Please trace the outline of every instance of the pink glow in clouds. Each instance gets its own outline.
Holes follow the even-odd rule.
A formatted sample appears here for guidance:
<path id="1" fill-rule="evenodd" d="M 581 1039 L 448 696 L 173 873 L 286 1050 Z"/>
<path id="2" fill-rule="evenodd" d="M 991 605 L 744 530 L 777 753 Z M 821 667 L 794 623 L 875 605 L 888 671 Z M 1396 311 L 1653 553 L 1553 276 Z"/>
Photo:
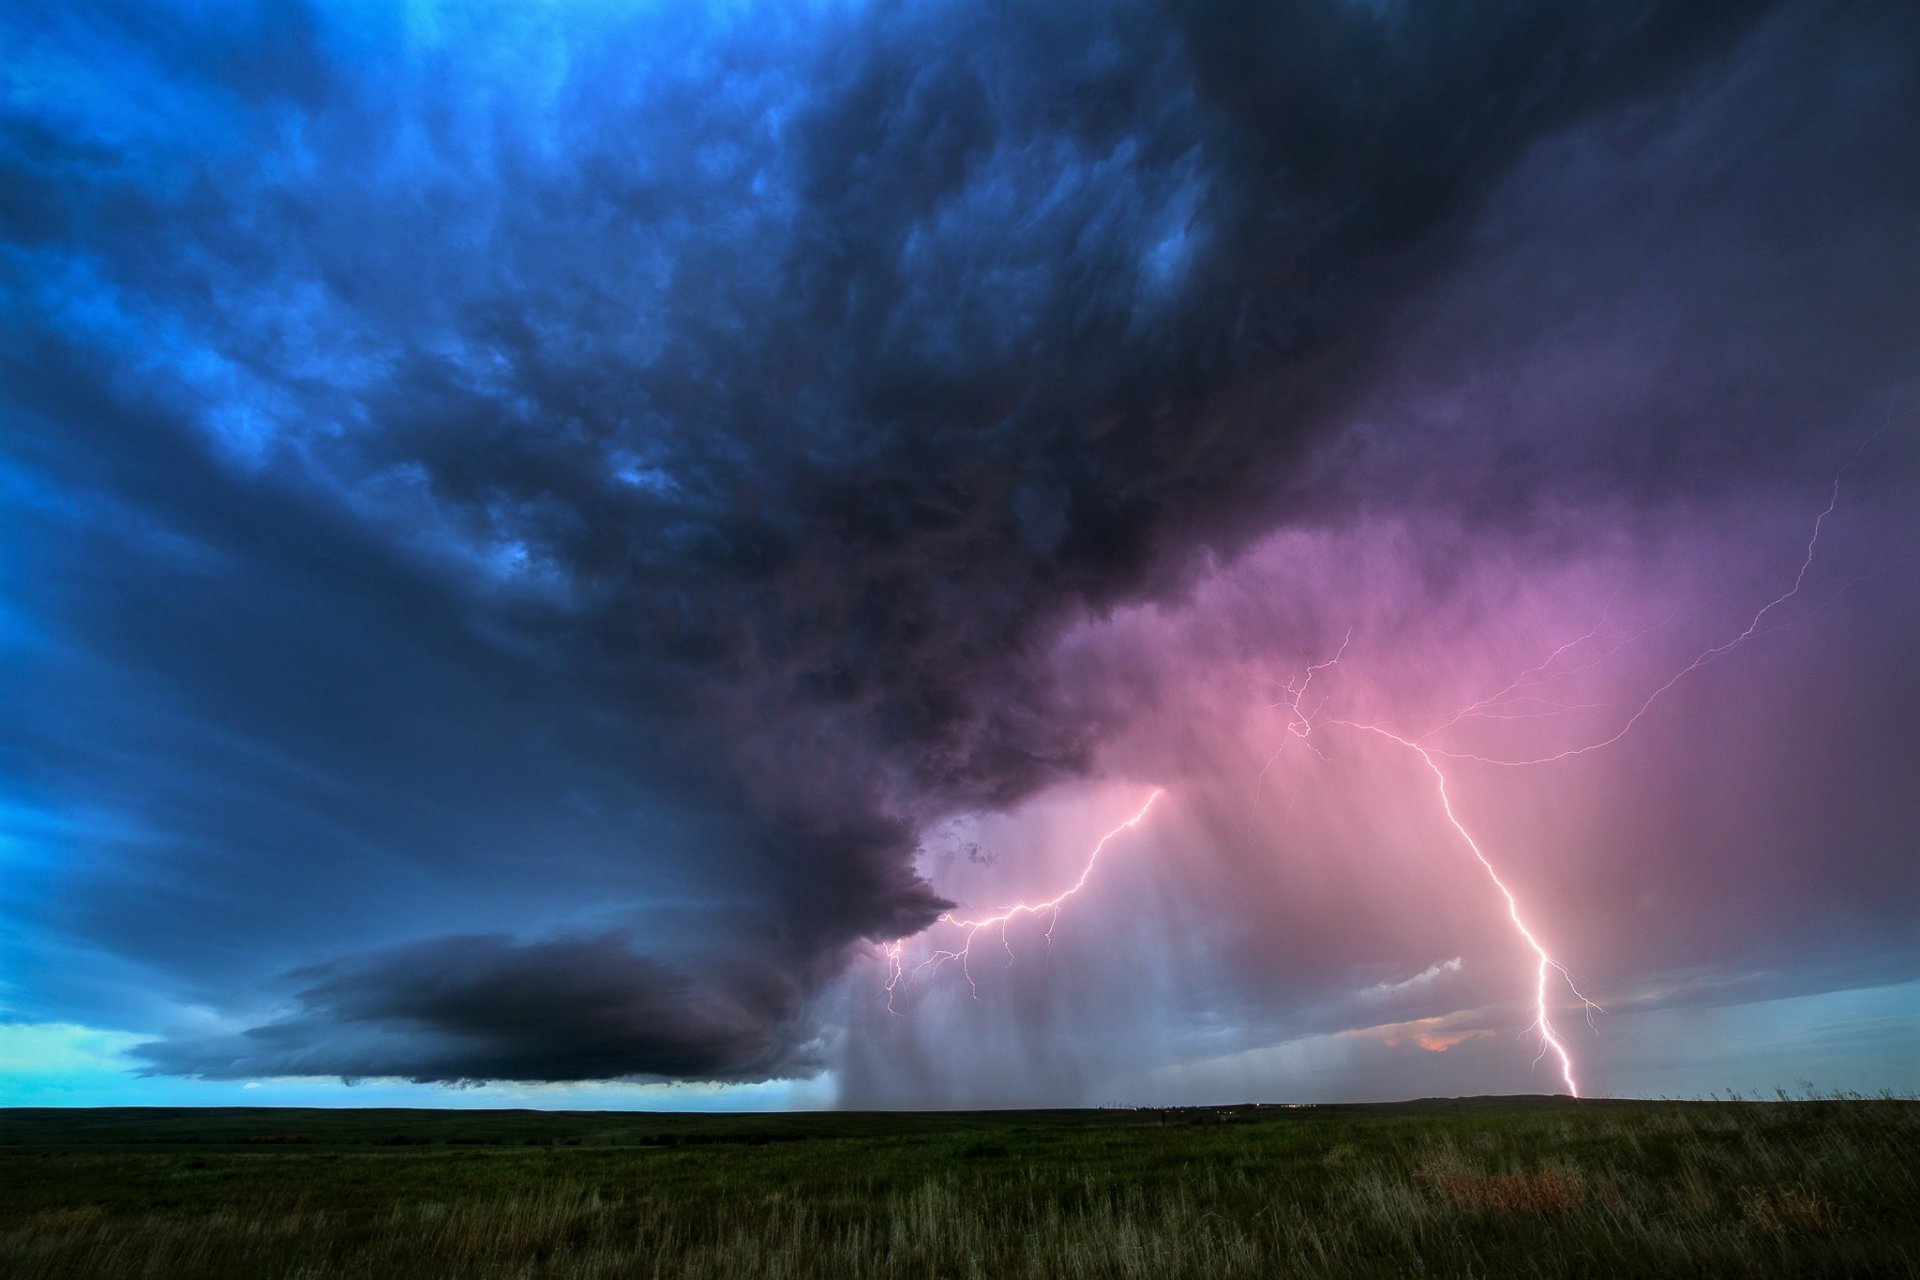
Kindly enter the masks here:
<path id="1" fill-rule="evenodd" d="M 1260 1010 L 1281 1037 L 1344 1028 L 1425 1058 L 1489 1051 L 1529 1024 L 1573 1093 L 1575 1053 L 1604 1053 L 1605 1037 L 1557 1028 L 1549 972 L 1576 955 L 1605 1003 L 1631 1008 L 1675 999 L 1675 977 L 1717 939 L 1744 930 L 1759 904 L 1746 884 L 1716 908 L 1698 892 L 1716 864 L 1738 859 L 1757 816 L 1729 810 L 1724 794 L 1648 775 L 1701 768 L 1704 747 L 1748 735 L 1758 704 L 1742 692 L 1763 676 L 1784 702 L 1799 702 L 1818 664 L 1782 662 L 1782 652 L 1815 643 L 1845 577 L 1820 571 L 1804 512 L 1797 544 L 1777 515 L 1737 511 L 1647 540 L 1616 513 L 1573 512 L 1595 550 L 1584 558 L 1535 556 L 1524 538 L 1397 524 L 1275 538 L 1171 608 L 1136 609 L 1068 639 L 1060 659 L 1129 694 L 1117 707 L 1105 764 L 1115 777 L 1167 779 L 1172 808 L 1132 842 L 1126 866 L 1102 862 L 1097 879 L 1120 877 L 1107 897 L 1083 898 L 1046 967 L 1023 966 L 1018 980 L 1041 987 L 1050 1008 L 1087 994 L 1087 1005 L 1060 1016 L 1076 1036 L 1100 1007 L 1131 1021 L 1085 974 L 1138 972 L 1140 955 L 1157 956 L 1170 971 L 1133 985 L 1150 1004 L 1212 964 L 1234 975 L 1205 998 Z M 1019 1026 L 1036 1002 L 1003 992 L 974 1013 L 968 1033 L 1031 1039 L 1039 1028 Z M 1322 641 L 1323 658 L 1284 681 L 1267 675 L 1280 653 L 1306 650 L 1343 609 L 1357 621 Z M 1699 843 L 1696 866 L 1661 866 L 1648 829 L 1663 822 Z M 1519 971 L 1530 973 L 1531 1017 L 1507 1009 Z M 1774 864 L 1764 870 L 1790 882 L 1807 868 Z M 1113 967 L 1116 940 L 1135 952 L 1133 964 Z M 1455 951 L 1464 957 L 1441 971 L 1433 958 Z M 1315 583 L 1289 601 L 1280 586 Z M 1463 851 L 1482 865 L 1463 878 Z M 1729 781 L 1752 771 L 1733 761 Z"/>
<path id="2" fill-rule="evenodd" d="M 1551 688 L 1558 661 L 1595 637 L 1597 628 L 1556 647 L 1546 660 L 1517 675 L 1497 692 L 1468 705 L 1422 739 L 1410 739 L 1377 725 L 1335 719 L 1329 723 L 1379 735 L 1417 754 L 1436 780 L 1439 799 L 1447 820 L 1492 881 L 1506 905 L 1509 918 L 1536 957 L 1532 1030 L 1540 1037 L 1540 1057 L 1550 1052 L 1556 1057 L 1570 1095 L 1579 1096 L 1571 1052 L 1553 1024 L 1548 988 L 1556 972 L 1590 1016 L 1600 1008 L 1580 992 L 1563 964 L 1556 960 L 1523 919 L 1519 902 L 1452 805 L 1446 774 L 1435 757 L 1455 754 L 1422 743 L 1469 717 L 1534 718 L 1588 709 L 1537 693 L 1517 693 L 1524 681 L 1532 688 Z M 1464 758 L 1513 767 L 1551 764 L 1617 744 L 1683 679 L 1752 638 L 1768 616 L 1798 595 L 1815 560 L 1821 528 L 1839 502 L 1841 479 L 1836 477 L 1828 504 L 1815 518 L 1803 560 L 1789 588 L 1762 605 L 1737 636 L 1703 650 L 1652 691 L 1612 734 L 1583 745 L 1527 760 L 1493 760 L 1478 755 Z M 1291 718 L 1287 726 L 1305 740 L 1311 736 L 1312 722 L 1301 706 L 1313 674 L 1338 663 L 1338 657 L 1310 669 L 1302 681 L 1289 685 Z M 1351 636 L 1340 646 L 1343 654 Z"/>

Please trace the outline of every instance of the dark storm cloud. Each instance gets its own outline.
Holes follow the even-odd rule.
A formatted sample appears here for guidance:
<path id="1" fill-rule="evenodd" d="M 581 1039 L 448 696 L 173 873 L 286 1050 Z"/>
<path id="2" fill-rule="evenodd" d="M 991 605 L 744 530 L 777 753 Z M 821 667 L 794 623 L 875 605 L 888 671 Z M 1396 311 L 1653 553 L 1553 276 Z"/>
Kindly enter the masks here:
<path id="1" fill-rule="evenodd" d="M 451 13 L 420 22 L 265 7 L 236 19 L 100 7 L 14 19 L 33 70 L 6 110 L 6 272 L 21 307 L 6 336 L 9 490 L 35 540 L 5 568 L 32 618 L 3 759 L 27 806 L 88 817 L 66 840 L 70 883 L 30 882 L 37 936 L 150 964 L 183 1000 L 253 1009 L 275 971 L 350 951 L 301 993 L 301 1011 L 238 1037 L 185 1037 L 148 1050 L 167 1071 L 544 1078 L 632 1073 L 727 1078 L 805 1069 L 805 1006 L 855 946 L 923 928 L 943 902 L 911 865 L 919 825 L 959 806 L 1002 806 L 1088 767 L 1109 701 L 1056 680 L 1045 656 L 1064 627 L 1127 601 L 1176 593 L 1198 555 L 1231 551 L 1293 513 L 1374 500 L 1305 467 L 1422 292 L 1472 255 L 1466 224 L 1534 143 L 1626 103 L 1676 111 L 1673 86 L 1726 58 L 1767 5 L 1327 5 L 944 7 L 708 19 L 696 6 L 638 17 Z M 1872 36 L 1911 41 L 1911 20 L 1890 9 L 1808 28 L 1836 60 Z M 550 927 L 596 929 L 589 942 L 510 943 Z M 677 905 L 724 928 L 660 928 Z"/>
<path id="2" fill-rule="evenodd" d="M 818 1070 L 823 1063 L 799 1024 L 804 992 L 783 967 L 736 961 L 693 977 L 632 952 L 621 937 L 597 936 L 518 944 L 497 934 L 436 939 L 362 955 L 352 961 L 294 972 L 300 1013 L 232 1036 L 157 1042 L 143 1050 L 156 1070 L 223 1079 L 283 1075 L 402 1076 L 419 1081 L 550 1081 L 638 1077 L 712 1081 L 755 1080 Z"/>

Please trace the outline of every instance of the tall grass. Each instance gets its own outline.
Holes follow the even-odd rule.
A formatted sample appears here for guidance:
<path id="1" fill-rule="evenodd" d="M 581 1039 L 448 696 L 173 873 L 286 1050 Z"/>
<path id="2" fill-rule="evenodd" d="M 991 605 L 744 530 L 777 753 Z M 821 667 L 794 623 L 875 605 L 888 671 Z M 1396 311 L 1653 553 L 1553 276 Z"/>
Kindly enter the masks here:
<path id="1" fill-rule="evenodd" d="M 1110 1124 L 1059 1129 L 1010 1118 L 990 1142 L 938 1132 L 683 1150 L 242 1153 L 12 1152 L 0 1159 L 8 1183 L 38 1165 L 66 1190 L 0 1210 L 0 1272 L 17 1277 L 334 1276 L 604 1277 L 1059 1277 L 1796 1275 L 1920 1276 L 1920 1104 L 1893 1098 L 1569 1109 L 1462 1116 L 1267 1119 L 1245 1124 L 1144 1126 L 1119 1113 Z M 89 1195 L 87 1177 L 123 1182 Z"/>

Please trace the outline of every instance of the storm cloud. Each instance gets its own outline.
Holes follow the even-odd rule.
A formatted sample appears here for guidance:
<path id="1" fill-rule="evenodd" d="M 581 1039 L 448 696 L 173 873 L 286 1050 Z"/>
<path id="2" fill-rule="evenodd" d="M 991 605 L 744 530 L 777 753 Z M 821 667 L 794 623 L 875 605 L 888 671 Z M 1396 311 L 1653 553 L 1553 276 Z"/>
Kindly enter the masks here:
<path id="1" fill-rule="evenodd" d="M 1231 767 L 1219 741 L 1173 750 L 1180 713 L 1220 718 L 1148 617 L 1221 670 L 1297 661 L 1376 606 L 1325 563 L 1376 551 L 1381 520 L 1405 520 L 1406 599 L 1461 608 L 1461 635 L 1510 615 L 1484 557 L 1552 576 L 1603 526 L 1637 572 L 1651 546 L 1707 548 L 1712 519 L 1799 504 L 1871 437 L 1853 478 L 1863 572 L 1905 541 L 1920 330 L 1920 20 L 1904 6 L 1628 3 L 1434 6 L 1299 4 L 600 10 L 64 7 L 6 18 L 22 68 L 2 118 L 5 437 L 0 781 L 24 846 L 8 939 L 11 1013 L 153 1027 L 152 1068 L 196 1076 L 758 1080 L 835 1068 L 846 973 L 877 944 L 920 933 L 957 899 L 927 862 L 930 834 L 956 816 L 1016 813 L 1057 789 Z M 1240 1026 L 1303 1035 L 1352 1023 L 1336 987 L 1397 982 L 1458 951 L 1411 931 L 1362 975 L 1326 950 L 1256 944 L 1249 920 L 1207 964 Z M 1193 777 L 1180 821 L 1203 901 L 1225 900 L 1247 856 Z M 888 1101 L 952 1094 L 874 1033 L 849 1086 Z M 1887 811 L 1837 864 L 1847 897 L 1880 883 L 1913 818 Z M 1207 607 L 1236 572 L 1262 582 L 1279 605 Z M 1310 566 L 1274 550 L 1292 533 L 1337 547 Z M 1905 963 L 1881 951 L 1837 966 L 1862 982 Z M 1912 660 L 1884 653 L 1899 706 L 1915 689 Z M 1235 1003 L 1275 966 L 1287 972 L 1256 1010 Z M 1019 1097 L 1032 1061 L 981 1095 Z M 1085 1078 L 1069 1064 L 1044 1087 L 1070 1097 Z M 1911 621 L 1907 573 L 1887 612 Z"/>
<path id="2" fill-rule="evenodd" d="M 824 1064 L 815 1048 L 793 1041 L 802 992 L 779 966 L 735 964 L 688 977 L 634 953 L 617 937 L 591 937 L 521 944 L 496 935 L 436 939 L 296 973 L 301 1016 L 248 1030 L 229 1039 L 155 1044 L 147 1049 L 156 1068 L 226 1078 L 284 1075 L 399 1075 L 418 1081 L 592 1079 L 631 1076 L 700 1080 L 761 1079 L 778 1072 L 818 1071 Z"/>

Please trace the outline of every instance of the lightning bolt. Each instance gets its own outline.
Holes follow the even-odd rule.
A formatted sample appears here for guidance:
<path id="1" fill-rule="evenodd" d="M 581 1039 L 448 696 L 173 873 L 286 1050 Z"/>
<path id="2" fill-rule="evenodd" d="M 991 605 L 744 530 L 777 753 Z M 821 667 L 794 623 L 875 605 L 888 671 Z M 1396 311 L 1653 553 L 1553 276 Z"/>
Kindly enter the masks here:
<path id="1" fill-rule="evenodd" d="M 1798 572 L 1789 589 L 1760 606 L 1743 630 L 1729 640 L 1705 650 L 1650 692 L 1613 734 L 1600 740 L 1551 754 L 1525 759 L 1509 759 L 1433 749 L 1433 754 L 1490 765 L 1516 768 L 1548 764 L 1598 751 L 1624 739 L 1662 697 L 1687 677 L 1754 636 L 1767 616 L 1784 603 L 1798 595 L 1813 564 L 1822 527 L 1837 507 L 1841 488 L 1841 476 L 1835 476 L 1829 503 L 1816 517 Z M 1422 738 L 1429 738 L 1467 715 L 1464 711 Z"/>
<path id="2" fill-rule="evenodd" d="M 950 961 L 959 961 L 975 1000 L 979 997 L 971 966 L 973 944 L 983 931 L 995 929 L 1011 960 L 1012 952 L 1006 934 L 1007 925 L 1019 916 L 1046 917 L 1046 936 L 1049 946 L 1061 905 L 1084 889 L 1106 847 L 1116 838 L 1142 823 L 1165 790 L 1154 787 L 1136 813 L 1110 830 L 1093 846 L 1075 881 L 1050 898 L 1031 902 L 1021 901 L 984 916 L 962 917 L 947 911 L 936 920 L 967 931 L 958 947 L 937 949 L 909 970 L 904 957 L 904 939 L 891 941 L 880 949 L 889 969 L 885 987 L 889 1012 L 898 1013 L 893 1001 L 897 990 L 929 970 L 936 971 Z"/>
<path id="3" fill-rule="evenodd" d="M 1407 737 L 1375 724 L 1330 718 L 1323 723 L 1377 735 L 1417 755 L 1434 779 L 1442 811 L 1448 823 L 1487 874 L 1503 899 L 1512 925 L 1536 957 L 1533 1022 L 1528 1029 L 1541 1036 L 1536 1062 L 1551 1052 L 1557 1059 L 1570 1095 L 1580 1097 L 1571 1051 L 1553 1024 L 1549 994 L 1552 974 L 1557 972 L 1588 1014 L 1604 1009 L 1585 996 L 1525 920 L 1518 899 L 1454 808 L 1447 775 L 1436 757 L 1516 768 L 1549 764 L 1600 750 L 1624 739 L 1662 697 L 1687 677 L 1757 634 L 1768 615 L 1799 593 L 1812 567 L 1823 526 L 1838 506 L 1842 478 L 1859 452 L 1835 477 L 1827 506 L 1817 516 L 1792 586 L 1760 607 L 1736 636 L 1702 651 L 1654 689 L 1641 701 L 1614 733 L 1593 742 L 1529 759 L 1507 759 L 1445 750 L 1427 744 L 1432 737 L 1466 719 L 1477 717 L 1506 718 L 1559 715 L 1595 704 L 1564 704 L 1517 691 L 1539 685 L 1560 658 L 1595 638 L 1606 625 L 1606 611 L 1593 629 L 1557 647 L 1544 661 L 1512 678 L 1500 691 L 1465 706 L 1420 738 Z M 1287 716 L 1284 728 L 1289 737 L 1309 741 L 1321 703 L 1310 712 L 1302 704 L 1314 674 L 1337 665 L 1352 641 L 1351 628 L 1333 658 L 1309 667 L 1304 676 L 1285 685 Z M 1598 658 L 1572 671 L 1596 665 L 1622 646 L 1616 643 Z M 1516 712 L 1506 710 L 1520 703 L 1537 704 L 1538 711 Z M 1262 776 L 1278 756 L 1277 751 L 1261 770 Z"/>
<path id="4" fill-rule="evenodd" d="M 1611 735 L 1583 745 L 1528 759 L 1507 759 L 1450 751 L 1429 744 L 1433 737 L 1465 720 L 1546 718 L 1594 708 L 1600 704 L 1561 702 L 1528 692 L 1561 677 L 1599 665 L 1626 646 L 1673 621 L 1673 617 L 1615 643 L 1581 665 L 1553 672 L 1560 658 L 1595 640 L 1606 626 L 1612 599 L 1593 628 L 1555 648 L 1543 661 L 1513 677 L 1501 690 L 1464 706 L 1419 737 L 1408 737 L 1378 725 L 1331 717 L 1320 722 L 1378 736 L 1414 754 L 1433 777 L 1443 816 L 1497 889 L 1513 927 L 1535 956 L 1534 1019 L 1527 1029 L 1541 1037 L 1535 1064 L 1551 1052 L 1571 1096 L 1581 1097 L 1571 1050 L 1552 1021 L 1550 989 L 1557 973 L 1588 1015 L 1603 1009 L 1584 995 L 1523 916 L 1521 903 L 1456 810 L 1441 758 L 1516 768 L 1544 765 L 1597 751 L 1623 740 L 1665 694 L 1687 677 L 1757 634 L 1768 615 L 1799 593 L 1813 565 L 1822 528 L 1838 506 L 1842 478 L 1865 449 L 1865 442 L 1835 477 L 1828 505 L 1816 516 L 1798 572 L 1788 589 L 1761 606 L 1736 636 L 1704 650 L 1650 692 Z M 1046 917 L 1049 946 L 1062 903 L 1083 890 L 1108 844 L 1143 821 L 1165 791 L 1155 787 L 1135 813 L 1099 838 L 1072 884 L 1048 899 L 1018 902 L 981 917 L 943 913 L 937 921 L 966 931 L 958 947 L 936 949 L 909 970 L 902 938 L 883 944 L 888 1011 L 898 1014 L 894 999 L 902 987 L 952 961 L 959 961 L 974 998 L 980 998 L 971 967 L 974 944 L 984 931 L 994 930 L 1012 958 L 1006 927 L 1018 916 Z M 1336 653 L 1280 686 L 1282 696 L 1269 706 L 1286 711 L 1285 739 L 1259 771 L 1263 778 L 1291 742 L 1298 741 L 1324 759 L 1326 754 L 1313 740 L 1317 718 L 1329 699 L 1323 697 L 1310 708 L 1305 704 L 1316 675 L 1339 666 L 1353 639 L 1350 627 Z"/>
<path id="5" fill-rule="evenodd" d="M 1542 1044 L 1536 1062 L 1549 1051 L 1557 1056 L 1570 1095 L 1580 1097 L 1571 1053 L 1552 1023 L 1549 998 L 1550 970 L 1557 971 L 1590 1014 L 1602 1008 L 1581 993 L 1564 967 L 1554 959 L 1523 918 L 1517 898 L 1453 808 L 1445 774 L 1426 747 L 1377 726 L 1332 719 L 1329 723 L 1374 733 L 1416 753 L 1434 777 L 1442 809 L 1447 820 L 1492 881 L 1504 901 L 1513 926 L 1538 958 L 1534 999 L 1535 1020 L 1528 1029 L 1539 1032 Z"/>
<path id="6" fill-rule="evenodd" d="M 1351 643 L 1353 628 L 1349 628 L 1341 645 L 1332 657 L 1321 663 L 1310 665 L 1301 677 L 1290 680 L 1282 687 L 1284 698 L 1271 704 L 1272 708 L 1286 707 L 1289 712 L 1285 727 L 1290 740 L 1298 740 L 1325 759 L 1325 754 L 1311 742 L 1312 716 L 1301 706 L 1316 673 L 1336 667 Z M 1288 741 L 1283 741 L 1280 748 L 1271 755 L 1260 772 L 1263 777 L 1285 750 Z M 1314 708 L 1316 712 L 1324 704 L 1324 700 Z"/>

